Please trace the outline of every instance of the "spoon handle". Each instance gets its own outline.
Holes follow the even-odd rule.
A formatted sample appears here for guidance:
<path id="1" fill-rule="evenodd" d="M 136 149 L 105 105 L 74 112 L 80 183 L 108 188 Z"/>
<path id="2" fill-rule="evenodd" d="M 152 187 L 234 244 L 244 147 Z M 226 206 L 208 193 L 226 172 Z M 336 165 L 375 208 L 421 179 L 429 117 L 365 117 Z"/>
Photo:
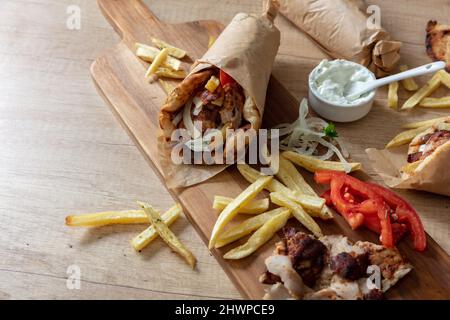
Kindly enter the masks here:
<path id="1" fill-rule="evenodd" d="M 445 68 L 446 64 L 442 61 L 438 61 L 436 62 L 430 63 L 416 68 L 386 77 L 377 80 L 373 82 L 373 86 L 371 90 L 388 84 L 397 81 L 403 80 L 409 78 L 418 76 L 438 71 Z"/>

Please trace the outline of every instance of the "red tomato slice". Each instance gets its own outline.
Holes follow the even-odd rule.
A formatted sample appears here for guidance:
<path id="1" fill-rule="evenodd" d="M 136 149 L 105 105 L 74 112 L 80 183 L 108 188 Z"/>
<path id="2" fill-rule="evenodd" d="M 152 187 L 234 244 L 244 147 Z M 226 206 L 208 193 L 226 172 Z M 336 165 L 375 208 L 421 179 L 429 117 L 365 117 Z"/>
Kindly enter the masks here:
<path id="1" fill-rule="evenodd" d="M 398 242 L 407 232 L 408 234 L 408 226 L 402 223 L 393 223 L 392 226 L 392 231 L 394 239 L 394 243 Z"/>
<path id="2" fill-rule="evenodd" d="M 220 70 L 220 74 L 219 76 L 222 87 L 226 86 L 228 84 L 232 84 L 236 82 L 232 77 L 222 70 Z"/>
<path id="3" fill-rule="evenodd" d="M 384 199 L 390 206 L 394 209 L 396 214 L 398 215 L 399 221 L 407 221 L 409 225 L 414 246 L 417 251 L 424 251 L 426 248 L 426 236 L 423 225 L 418 214 L 412 206 L 402 198 L 390 190 L 384 187 L 372 183 L 368 183 L 374 191 Z"/>
<path id="4" fill-rule="evenodd" d="M 390 219 L 390 209 L 388 205 L 384 202 L 380 201 L 378 204 L 378 217 L 380 221 L 381 229 L 381 233 L 380 240 L 383 245 L 388 248 L 394 247 L 394 239 L 392 231 L 392 227 Z"/>
<path id="5" fill-rule="evenodd" d="M 364 215 L 364 226 L 365 226 L 370 230 L 378 234 L 382 233 L 381 232 L 381 228 L 380 221 L 378 217 L 378 216 L 377 212 L 376 214 L 366 215 Z"/>
<path id="6" fill-rule="evenodd" d="M 315 182 L 323 184 L 330 184 L 331 188 L 329 195 L 330 199 L 337 211 L 343 215 L 353 229 L 359 227 L 362 223 L 371 230 L 381 234 L 381 242 L 387 247 L 391 247 L 410 229 L 412 236 L 415 250 L 424 251 L 426 247 L 426 235 L 421 221 L 417 213 L 412 206 L 396 194 L 390 190 L 381 186 L 371 183 L 367 183 L 341 172 L 324 170 L 315 173 Z M 323 194 L 327 202 L 328 193 Z"/>
<path id="7" fill-rule="evenodd" d="M 360 213 L 353 210 L 351 210 L 355 208 L 355 205 L 350 203 L 343 198 L 341 193 L 344 185 L 344 177 L 337 177 L 331 180 L 331 199 L 334 206 L 337 210 L 346 220 L 349 224 L 353 231 L 363 224 L 364 220 L 364 216 Z"/>
<path id="8" fill-rule="evenodd" d="M 341 172 L 329 170 L 322 170 L 320 171 L 315 172 L 314 177 L 316 183 L 323 184 L 330 184 L 331 181 L 333 177 L 338 176 L 342 176 L 346 174 Z"/>
<path id="9" fill-rule="evenodd" d="M 320 197 L 323 197 L 321 198 L 325 199 L 327 207 L 328 206 L 333 206 L 333 204 L 331 198 L 331 190 L 329 189 L 327 190 L 326 191 L 322 193 Z"/>

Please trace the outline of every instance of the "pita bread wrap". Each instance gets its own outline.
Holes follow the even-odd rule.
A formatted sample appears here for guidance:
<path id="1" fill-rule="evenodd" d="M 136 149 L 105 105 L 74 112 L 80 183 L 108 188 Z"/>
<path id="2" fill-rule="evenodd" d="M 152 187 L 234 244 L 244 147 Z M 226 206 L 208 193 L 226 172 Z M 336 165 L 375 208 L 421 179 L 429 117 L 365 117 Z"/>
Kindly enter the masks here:
<path id="1" fill-rule="evenodd" d="M 322 49 L 331 57 L 337 59 L 344 59 L 359 63 L 367 67 L 378 77 L 384 76 L 393 70 L 400 57 L 399 53 L 402 42 L 392 41 L 386 30 L 378 26 L 369 24 L 369 17 L 365 12 L 367 7 L 363 0 L 279 0 L 280 6 L 280 13 L 308 35 Z"/>
<path id="2" fill-rule="evenodd" d="M 160 111 L 159 120 L 161 131 L 158 141 L 161 167 L 169 188 L 190 186 L 206 180 L 224 170 L 228 166 L 223 164 L 183 164 L 175 164 L 171 156 L 174 144 L 172 135 L 176 133 L 177 125 L 176 118 L 180 119 L 180 115 L 193 98 L 205 85 L 213 75 L 219 78 L 218 72 L 221 70 L 231 77 L 237 84 L 236 88 L 243 96 L 241 111 L 237 119 L 234 111 L 232 120 L 228 124 L 233 129 L 246 130 L 250 128 L 257 130 L 261 127 L 267 88 L 271 73 L 274 60 L 280 44 L 280 32 L 274 25 L 273 21 L 278 11 L 277 1 L 268 1 L 263 13 L 259 16 L 242 13 L 237 14 L 202 58 L 195 62 L 189 75 L 170 93 Z M 227 151 L 227 143 L 230 139 L 225 139 L 225 154 Z M 220 112 L 220 122 L 224 118 Z M 224 123 L 220 123 L 221 128 L 225 127 Z"/>
<path id="3" fill-rule="evenodd" d="M 391 149 L 378 150 L 372 148 L 366 150 L 373 168 L 382 178 L 387 185 L 394 188 L 411 189 L 421 190 L 443 195 L 450 196 L 450 171 L 448 167 L 450 156 L 450 137 L 443 138 L 431 152 L 426 152 L 426 148 L 420 147 L 421 145 L 425 146 L 425 142 L 429 140 L 430 135 L 440 130 L 450 130 L 450 118 L 448 118 L 448 124 L 444 121 L 435 125 L 431 128 L 416 136 L 409 145 Z M 404 169 L 410 165 L 413 165 L 409 171 Z M 411 161 L 407 163 L 408 157 Z M 420 152 L 419 156 L 416 152 Z"/>

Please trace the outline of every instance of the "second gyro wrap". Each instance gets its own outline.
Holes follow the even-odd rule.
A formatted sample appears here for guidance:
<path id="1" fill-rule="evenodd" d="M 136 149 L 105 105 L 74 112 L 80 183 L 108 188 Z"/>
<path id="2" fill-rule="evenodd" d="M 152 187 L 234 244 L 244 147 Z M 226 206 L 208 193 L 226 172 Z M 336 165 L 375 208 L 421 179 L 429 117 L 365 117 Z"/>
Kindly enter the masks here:
<path id="1" fill-rule="evenodd" d="M 274 1 L 267 1 L 268 5 L 261 16 L 242 13 L 237 14 L 202 58 L 196 61 L 189 75 L 170 93 L 159 114 L 159 122 L 161 130 L 159 146 L 162 169 L 169 187 L 179 187 L 192 185 L 203 181 L 222 171 L 227 166 L 222 164 L 202 162 L 175 164 L 170 157 L 174 147 L 173 134 L 179 129 L 184 129 L 190 134 L 184 145 L 188 145 L 193 154 L 202 152 L 206 146 L 214 145 L 215 139 L 207 140 L 209 130 L 221 131 L 223 135 L 224 156 L 238 147 L 229 148 L 227 143 L 236 137 L 240 132 L 244 133 L 249 129 L 259 130 L 261 126 L 267 89 L 273 64 L 280 42 L 280 31 L 274 26 L 273 21 L 277 13 L 277 8 Z M 241 130 L 231 138 L 225 133 L 227 129 Z M 196 145 L 199 138 L 201 143 Z"/>
<path id="2" fill-rule="evenodd" d="M 448 160 L 450 157 L 450 116 L 445 119 L 435 123 L 432 127 L 416 135 L 409 144 L 398 147 L 379 150 L 371 148 L 366 150 L 369 158 L 374 169 L 382 178 L 389 187 L 421 190 L 448 196 L 450 196 L 450 172 L 448 169 Z"/>
<path id="3" fill-rule="evenodd" d="M 361 64 L 367 67 L 379 77 L 390 73 L 399 59 L 400 42 L 390 40 L 390 36 L 385 29 L 376 26 L 369 28 L 367 23 L 369 18 L 363 11 L 366 7 L 364 1 L 360 0 L 280 0 L 280 12 L 310 37 L 329 55 L 334 58 L 350 60 Z"/>

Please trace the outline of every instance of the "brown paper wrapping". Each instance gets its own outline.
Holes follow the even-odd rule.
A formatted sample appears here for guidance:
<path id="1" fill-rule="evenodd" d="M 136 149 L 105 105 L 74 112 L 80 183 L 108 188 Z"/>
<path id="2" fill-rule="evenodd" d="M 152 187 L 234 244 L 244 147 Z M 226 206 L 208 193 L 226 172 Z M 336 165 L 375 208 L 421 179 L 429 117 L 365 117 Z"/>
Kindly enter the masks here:
<path id="1" fill-rule="evenodd" d="M 234 78 L 254 101 L 259 111 L 261 121 L 263 114 L 267 88 L 271 73 L 274 60 L 280 44 L 280 31 L 272 24 L 278 10 L 273 1 L 268 1 L 264 12 L 261 16 L 238 13 L 217 39 L 212 47 L 194 65 L 190 73 L 192 74 L 213 66 L 223 70 Z M 168 188 L 185 187 L 199 183 L 212 177 L 225 169 L 228 165 L 174 165 L 170 157 L 170 150 L 166 144 L 162 142 L 162 137 L 159 137 L 160 162 Z"/>
<path id="2" fill-rule="evenodd" d="M 408 146 L 404 146 L 391 149 L 378 150 L 373 148 L 365 149 L 373 168 L 381 177 L 388 186 L 393 188 L 412 189 L 421 190 L 443 195 L 450 196 L 450 171 L 448 167 L 450 156 L 450 141 L 435 150 L 432 156 L 428 157 L 420 164 L 412 175 L 408 176 L 401 173 L 400 170 L 407 162 L 407 154 Z"/>
<path id="3" fill-rule="evenodd" d="M 361 64 L 367 67 L 378 77 L 385 76 L 393 70 L 400 57 L 399 53 L 402 42 L 391 41 L 388 33 L 383 29 L 368 29 L 367 24 L 368 15 L 364 14 L 365 6 L 364 0 L 279 0 L 281 13 L 304 32 L 332 58 L 350 60 Z"/>

